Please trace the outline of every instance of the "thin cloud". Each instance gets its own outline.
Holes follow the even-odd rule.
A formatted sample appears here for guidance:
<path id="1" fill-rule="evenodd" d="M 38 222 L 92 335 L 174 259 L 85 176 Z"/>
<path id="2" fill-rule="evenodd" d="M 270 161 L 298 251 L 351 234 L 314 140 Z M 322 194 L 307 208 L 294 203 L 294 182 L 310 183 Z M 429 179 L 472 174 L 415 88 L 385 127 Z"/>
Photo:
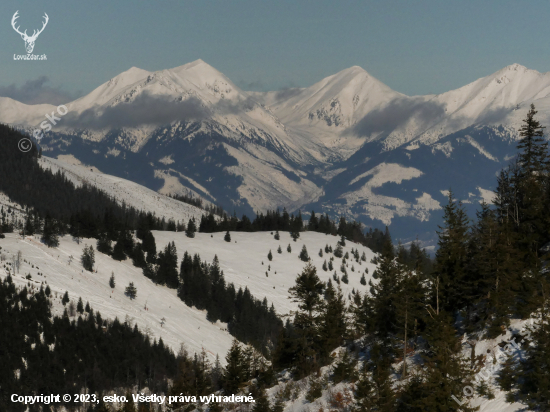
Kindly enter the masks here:
<path id="1" fill-rule="evenodd" d="M 291 98 L 299 94 L 303 90 L 302 88 L 294 87 L 289 87 L 280 90 L 276 92 L 275 97 L 277 101 L 286 100 Z"/>
<path id="2" fill-rule="evenodd" d="M 211 107 L 206 106 L 199 98 L 193 96 L 184 100 L 176 101 L 160 96 L 154 96 L 147 92 L 140 95 L 130 103 L 121 103 L 115 106 L 100 111 L 96 108 L 91 108 L 78 115 L 70 113 L 63 118 L 63 126 L 78 129 L 114 129 L 138 127 L 145 125 L 161 126 L 179 121 L 200 121 L 210 117 L 215 113 L 223 115 L 236 114 L 251 110 L 257 102 L 250 98 L 235 102 L 222 99 Z"/>
<path id="3" fill-rule="evenodd" d="M 353 127 L 352 132 L 360 136 L 367 136 L 377 132 L 387 131 L 389 132 L 404 124 L 408 119 L 414 116 L 423 121 L 435 120 L 441 118 L 445 115 L 445 105 L 432 101 L 427 101 L 411 98 L 403 98 L 392 101 L 386 106 L 382 108 L 373 110 L 370 112 Z"/>
<path id="4" fill-rule="evenodd" d="M 52 87 L 47 85 L 50 79 L 46 76 L 41 76 L 34 80 L 29 80 L 20 86 L 14 84 L 4 87 L 0 87 L 0 96 L 4 97 L 8 97 L 26 104 L 49 104 L 58 105 L 67 103 L 77 98 L 81 93 L 73 94 L 63 90 L 59 87 Z"/>

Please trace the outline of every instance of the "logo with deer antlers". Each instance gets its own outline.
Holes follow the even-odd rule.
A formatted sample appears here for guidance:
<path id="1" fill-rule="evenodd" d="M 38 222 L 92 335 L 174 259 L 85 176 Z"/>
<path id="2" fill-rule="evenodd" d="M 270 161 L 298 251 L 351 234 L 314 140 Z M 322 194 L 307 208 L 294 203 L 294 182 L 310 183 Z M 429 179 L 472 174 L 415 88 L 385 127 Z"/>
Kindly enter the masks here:
<path id="1" fill-rule="evenodd" d="M 48 15 L 44 12 L 44 18 L 45 20 L 41 29 L 39 30 L 34 30 L 31 36 L 27 35 L 27 29 L 23 32 L 19 31 L 19 26 L 16 27 L 16 20 L 19 18 L 18 11 L 16 11 L 12 18 L 11 24 L 14 30 L 19 34 L 20 34 L 25 43 L 25 47 L 28 54 L 32 53 L 34 48 L 35 42 L 37 38 L 44 29 L 48 23 L 49 19 Z"/>

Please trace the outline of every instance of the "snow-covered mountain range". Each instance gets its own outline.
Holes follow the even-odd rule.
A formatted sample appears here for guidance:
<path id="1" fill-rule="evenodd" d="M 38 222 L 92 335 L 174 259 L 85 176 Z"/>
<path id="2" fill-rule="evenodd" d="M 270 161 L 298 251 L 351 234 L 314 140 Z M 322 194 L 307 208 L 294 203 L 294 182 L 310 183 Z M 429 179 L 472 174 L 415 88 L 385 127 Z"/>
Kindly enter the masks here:
<path id="1" fill-rule="evenodd" d="M 343 214 L 373 226 L 391 225 L 391 232 L 398 238 L 427 237 L 437 225 L 448 189 L 473 209 L 480 200 L 490 201 L 496 182 L 495 174 L 514 156 L 518 129 L 530 103 L 535 103 L 543 126 L 550 122 L 550 73 L 542 73 L 514 64 L 462 87 L 439 95 L 407 96 L 393 90 L 357 66 L 344 70 L 309 87 L 261 93 L 243 91 L 224 75 L 200 59 L 176 68 L 154 72 L 133 68 L 115 77 L 82 98 L 66 104 L 68 112 L 39 143 L 49 157 L 71 156 L 106 173 L 131 180 L 163 193 L 176 193 L 191 190 L 212 202 L 219 203 L 229 212 L 248 213 L 281 207 L 293 210 L 326 212 L 335 216 Z M 31 132 L 56 108 L 49 105 L 28 106 L 8 98 L 0 98 L 0 120 Z"/>

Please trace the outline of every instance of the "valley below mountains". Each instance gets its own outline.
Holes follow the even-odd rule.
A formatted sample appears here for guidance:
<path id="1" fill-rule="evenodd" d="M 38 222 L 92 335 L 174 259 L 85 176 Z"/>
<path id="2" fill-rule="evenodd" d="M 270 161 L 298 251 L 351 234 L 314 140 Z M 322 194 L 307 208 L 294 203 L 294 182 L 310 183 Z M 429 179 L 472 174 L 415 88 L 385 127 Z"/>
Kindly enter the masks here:
<path id="1" fill-rule="evenodd" d="M 516 152 L 517 131 L 531 103 L 535 103 L 540 123 L 550 125 L 550 73 L 542 73 L 514 64 L 458 89 L 437 95 L 407 96 L 393 90 L 357 66 L 344 70 L 309 87 L 267 92 L 249 92 L 242 90 L 224 75 L 203 61 L 199 60 L 173 69 L 154 72 L 133 68 L 113 78 L 87 95 L 65 105 L 68 111 L 38 143 L 46 157 L 69 158 L 109 174 L 133 181 L 163 194 L 192 193 L 210 202 L 221 205 L 228 213 L 249 214 L 284 207 L 290 212 L 301 211 L 305 218 L 310 211 L 358 220 L 366 225 L 381 228 L 388 225 L 394 238 L 408 242 L 417 236 L 427 245 L 433 244 L 449 189 L 464 203 L 472 217 L 480 201 L 491 202 L 498 172 L 512 160 Z M 32 134 L 56 107 L 52 105 L 26 105 L 9 98 L 0 97 L 0 121 Z"/>

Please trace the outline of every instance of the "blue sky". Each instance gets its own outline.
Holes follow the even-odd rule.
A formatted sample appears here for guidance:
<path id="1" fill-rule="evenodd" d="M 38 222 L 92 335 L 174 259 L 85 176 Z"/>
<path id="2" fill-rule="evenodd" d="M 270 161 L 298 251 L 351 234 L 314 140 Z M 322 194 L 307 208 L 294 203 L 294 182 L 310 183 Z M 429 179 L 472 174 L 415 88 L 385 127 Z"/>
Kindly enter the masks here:
<path id="1" fill-rule="evenodd" d="M 274 90 L 287 87 L 308 86 L 327 76 L 354 65 L 360 66 L 395 90 L 409 95 L 438 93 L 462 86 L 512 63 L 518 63 L 543 72 L 550 71 L 550 58 L 548 50 L 550 2 L 525 0 L 447 1 L 382 0 L 378 1 L 312 1 L 206 0 L 202 1 L 172 0 L 56 1 L 2 0 L 0 7 L 0 95 L 10 92 L 24 94 L 44 92 L 72 96 L 86 93 L 128 68 L 135 66 L 148 70 L 159 70 L 178 66 L 201 58 L 225 74 L 242 88 L 253 90 Z M 21 29 L 40 28 L 43 12 L 49 13 L 50 22 L 36 42 L 34 54 L 47 54 L 47 61 L 14 61 L 13 54 L 26 54 L 23 41 L 11 27 L 11 17 L 19 9 Z"/>

